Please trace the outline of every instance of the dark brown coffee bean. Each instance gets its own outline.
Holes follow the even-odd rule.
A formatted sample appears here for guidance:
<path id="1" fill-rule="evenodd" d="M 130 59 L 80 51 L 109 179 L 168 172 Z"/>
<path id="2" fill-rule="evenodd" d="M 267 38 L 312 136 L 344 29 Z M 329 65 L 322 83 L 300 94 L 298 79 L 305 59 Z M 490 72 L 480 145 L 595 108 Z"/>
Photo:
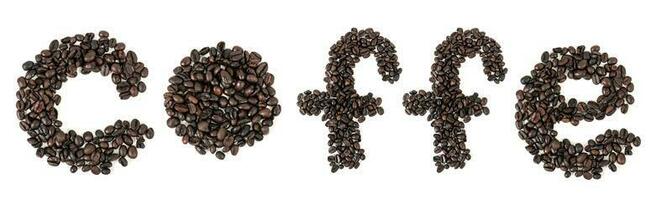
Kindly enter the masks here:
<path id="1" fill-rule="evenodd" d="M 99 33 L 99 37 L 104 38 L 105 38 L 109 37 L 109 33 L 108 32 L 103 30 L 104 31 L 100 31 Z"/>
<path id="2" fill-rule="evenodd" d="M 35 63 L 32 61 L 26 61 L 22 66 L 22 68 L 26 71 L 34 69 Z"/>
<path id="3" fill-rule="evenodd" d="M 237 155 L 239 150 L 239 146 L 235 146 L 235 145 L 231 147 L 231 153 L 234 157 L 235 156 Z"/>
<path id="4" fill-rule="evenodd" d="M 93 50 L 89 50 L 85 55 L 84 58 L 84 62 L 90 62 L 94 60 L 96 56 L 96 54 Z"/>
<path id="5" fill-rule="evenodd" d="M 225 140 L 224 138 L 223 143 L 225 147 L 229 147 L 229 148 L 233 146 L 234 141 L 234 137 L 232 136 L 227 136 L 229 137 L 225 137 Z"/>
<path id="6" fill-rule="evenodd" d="M 625 164 L 626 158 L 624 154 L 618 154 L 616 160 L 617 163 L 622 165 Z"/>
<path id="7" fill-rule="evenodd" d="M 126 167 L 128 163 L 128 161 L 123 157 L 122 156 L 119 160 L 119 163 L 124 167 Z"/>
<path id="8" fill-rule="evenodd" d="M 199 131 L 208 132 L 209 130 L 209 123 L 206 121 L 203 121 L 199 122 L 197 126 Z"/>
<path id="9" fill-rule="evenodd" d="M 91 173 L 95 175 L 99 175 L 101 172 L 100 168 L 98 166 L 95 166 L 91 167 Z"/>
<path id="10" fill-rule="evenodd" d="M 226 128 L 222 127 L 220 127 L 220 128 L 217 132 L 217 133 L 216 137 L 218 141 L 223 141 L 228 134 L 228 132 Z"/>
<path id="11" fill-rule="evenodd" d="M 256 83 L 258 81 L 258 77 L 254 74 L 248 74 L 246 77 L 246 81 L 250 83 Z"/>
<path id="12" fill-rule="evenodd" d="M 130 146 L 128 149 L 128 157 L 133 159 L 137 157 L 138 152 L 136 147 L 134 146 Z"/>
<path id="13" fill-rule="evenodd" d="M 95 145 L 94 145 L 90 143 L 88 144 L 86 144 L 83 150 L 84 150 L 84 154 L 88 155 L 93 153 L 94 152 L 96 148 Z"/>
<path id="14" fill-rule="evenodd" d="M 189 57 L 185 57 L 181 60 L 180 65 L 183 66 L 189 66 L 191 63 L 191 58 Z"/>
<path id="15" fill-rule="evenodd" d="M 123 51 L 125 48 L 126 47 L 124 43 L 117 43 L 114 48 L 115 50 L 119 51 Z"/>
<path id="16" fill-rule="evenodd" d="M 225 157 L 225 153 L 224 153 L 221 151 L 217 151 L 216 154 L 215 154 L 218 159 L 223 160 Z"/>
<path id="17" fill-rule="evenodd" d="M 60 164 L 60 160 L 59 158 L 54 156 L 49 156 L 51 157 L 48 157 L 47 161 L 49 165 L 54 166 L 58 166 Z"/>
<path id="18" fill-rule="evenodd" d="M 260 110 L 259 113 L 262 117 L 267 118 L 271 117 L 272 115 L 271 110 L 268 109 L 268 108 L 264 108 Z"/>
<path id="19" fill-rule="evenodd" d="M 108 168 L 101 168 L 101 173 L 105 175 L 106 175 L 110 174 L 111 170 Z"/>

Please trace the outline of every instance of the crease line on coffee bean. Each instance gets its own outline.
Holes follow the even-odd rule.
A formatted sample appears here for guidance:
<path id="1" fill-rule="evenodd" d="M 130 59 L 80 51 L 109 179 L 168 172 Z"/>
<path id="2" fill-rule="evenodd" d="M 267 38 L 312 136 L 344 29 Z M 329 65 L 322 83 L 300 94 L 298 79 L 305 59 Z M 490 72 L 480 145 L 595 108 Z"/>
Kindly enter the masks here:
<path id="1" fill-rule="evenodd" d="M 65 132 L 61 129 L 63 124 L 58 118 L 58 113 L 56 107 L 61 101 L 61 97 L 57 92 L 68 79 L 76 77 L 79 72 L 86 75 L 92 72 L 97 72 L 104 76 L 111 75 L 111 79 L 115 86 L 121 100 L 136 96 L 146 90 L 146 84 L 140 80 L 147 77 L 148 71 L 142 62 L 138 62 L 136 54 L 132 51 L 126 51 L 124 43 L 119 42 L 114 38 L 109 38 L 109 33 L 105 31 L 100 31 L 96 40 L 94 33 L 79 34 L 52 41 L 47 49 L 43 50 L 36 56 L 34 61 L 27 61 L 21 66 L 27 74 L 18 78 L 19 90 L 16 94 L 18 100 L 16 105 L 20 128 L 29 135 L 28 142 L 36 149 L 36 154 L 39 158 L 47 156 L 48 165 L 57 166 L 63 162 L 70 166 L 70 172 L 75 173 L 80 167 L 83 172 L 90 172 L 94 174 L 110 174 L 113 161 L 117 161 L 123 166 L 127 166 L 128 162 L 125 157 L 133 159 L 137 157 L 138 150 L 145 147 L 145 139 L 151 139 L 154 135 L 153 129 L 135 119 L 129 122 L 118 120 L 113 124 L 103 129 L 92 132 L 88 131 L 79 136 L 73 129 Z"/>
<path id="2" fill-rule="evenodd" d="M 452 167 L 456 169 L 464 167 L 466 161 L 471 159 L 470 151 L 466 146 L 466 132 L 463 124 L 469 122 L 472 115 L 477 117 L 482 114 L 489 115 L 489 109 L 486 105 L 488 100 L 484 97 L 479 97 L 478 92 L 466 97 L 460 89 L 459 67 L 469 58 L 474 58 L 477 54 L 482 59 L 484 69 L 483 71 L 489 81 L 497 83 L 503 81 L 508 70 L 504 63 L 500 45 L 493 39 L 487 36 L 476 28 L 467 30 L 459 28 L 449 36 L 443 42 L 436 47 L 434 63 L 431 67 L 431 76 L 429 80 L 432 84 L 432 91 L 428 92 L 424 90 L 412 91 L 403 95 L 403 105 L 407 114 L 412 115 L 424 115 L 429 112 L 427 119 L 435 131 L 433 144 L 435 147 L 434 151 L 437 155 L 433 157 L 437 172 L 441 172 Z"/>
<path id="3" fill-rule="evenodd" d="M 298 95 L 297 104 L 302 115 L 318 115 L 323 112 L 322 119 L 329 130 L 328 150 L 330 154 L 327 159 L 330 164 L 332 173 L 345 168 L 358 168 L 361 160 L 365 159 L 364 149 L 360 147 L 361 136 L 358 123 L 364 122 L 366 116 L 382 115 L 384 111 L 381 105 L 382 99 L 370 93 L 361 97 L 354 88 L 355 81 L 353 77 L 355 65 L 363 58 L 368 58 L 372 53 L 377 60 L 378 73 L 382 76 L 382 80 L 391 83 L 397 81 L 402 70 L 398 65 L 395 47 L 389 40 L 370 28 L 359 30 L 353 28 L 341 38 L 337 43 L 331 46 L 329 53 L 329 62 L 326 66 L 324 82 L 327 83 L 326 87 L 327 91 L 308 90 Z"/>

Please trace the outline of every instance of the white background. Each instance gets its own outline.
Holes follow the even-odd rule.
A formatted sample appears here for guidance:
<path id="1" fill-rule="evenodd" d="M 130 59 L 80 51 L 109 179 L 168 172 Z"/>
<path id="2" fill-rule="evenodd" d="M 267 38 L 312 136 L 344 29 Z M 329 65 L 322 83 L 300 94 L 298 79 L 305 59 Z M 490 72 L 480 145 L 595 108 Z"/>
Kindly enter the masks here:
<path id="1" fill-rule="evenodd" d="M 595 199 L 669 198 L 670 163 L 669 99 L 670 49 L 670 6 L 659 2 L 636 1 L 632 3 L 580 1 L 477 2 L 473 1 L 435 2 L 411 1 L 407 3 L 350 1 L 276 1 L 262 2 L 242 1 L 184 2 L 148 1 L 34 1 L 0 2 L 0 39 L 1 94 L 0 98 L 2 137 L 0 141 L 0 199 L 30 198 L 41 199 L 53 195 L 57 198 L 136 199 L 191 199 L 211 197 L 218 199 L 402 199 L 508 198 Z M 626 115 L 618 113 L 601 121 L 584 122 L 575 127 L 565 123 L 555 125 L 561 136 L 583 143 L 609 128 L 627 128 L 642 138 L 642 144 L 616 173 L 605 172 L 601 180 L 586 181 L 581 178 L 564 178 L 560 170 L 550 173 L 532 162 L 532 156 L 527 153 L 514 125 L 515 90 L 523 88 L 518 79 L 527 74 L 538 61 L 542 52 L 556 47 L 582 44 L 589 46 L 597 44 L 626 67 L 635 84 L 635 103 Z M 68 81 L 59 92 L 63 99 L 58 109 L 65 128 L 80 132 L 102 128 L 118 119 L 138 119 L 154 128 L 156 135 L 125 168 L 115 163 L 111 175 L 70 174 L 67 166 L 49 167 L 44 159 L 37 158 L 24 133 L 19 128 L 15 113 L 17 78 L 24 74 L 20 64 L 32 59 L 54 39 L 103 29 L 133 50 L 149 69 L 146 92 L 126 101 L 119 100 L 112 81 L 97 74 L 82 75 Z M 216 160 L 214 155 L 200 156 L 190 145 L 184 145 L 167 126 L 162 97 L 173 69 L 191 49 L 214 45 L 219 41 L 259 52 L 276 78 L 275 87 L 283 109 L 267 137 L 252 148 L 243 148 L 237 157 L 228 155 L 224 161 Z M 399 81 L 393 85 L 380 81 L 373 59 L 363 60 L 356 67 L 356 87 L 361 95 L 370 92 L 383 99 L 384 115 L 369 118 L 360 126 L 367 157 L 358 170 L 344 170 L 332 175 L 327 160 L 327 129 L 318 117 L 300 116 L 296 103 L 296 95 L 304 90 L 325 89 L 322 80 L 330 46 L 352 27 L 372 27 L 396 45 L 402 73 Z M 505 81 L 499 85 L 486 81 L 479 59 L 468 60 L 461 69 L 462 87 L 466 94 L 477 92 L 489 99 L 490 115 L 473 118 L 466 128 L 472 158 L 463 169 L 436 173 L 433 160 L 433 131 L 425 117 L 407 116 L 401 104 L 403 94 L 414 89 L 430 89 L 429 75 L 435 47 L 458 27 L 478 27 L 501 44 L 508 71 Z M 581 100 L 596 99 L 601 89 L 588 81 L 568 81 L 562 85 L 564 94 Z"/>

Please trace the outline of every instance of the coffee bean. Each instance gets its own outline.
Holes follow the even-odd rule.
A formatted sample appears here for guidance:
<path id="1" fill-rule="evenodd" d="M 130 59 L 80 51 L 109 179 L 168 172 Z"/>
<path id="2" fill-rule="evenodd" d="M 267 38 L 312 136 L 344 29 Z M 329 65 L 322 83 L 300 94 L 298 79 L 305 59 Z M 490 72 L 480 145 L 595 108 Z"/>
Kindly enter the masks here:
<path id="1" fill-rule="evenodd" d="M 88 144 L 86 144 L 83 151 L 84 151 L 84 154 L 89 155 L 93 153 L 96 149 L 95 145 L 94 145 L 90 143 Z"/>
<path id="2" fill-rule="evenodd" d="M 189 57 L 185 57 L 181 60 L 180 65 L 183 66 L 189 66 L 191 63 L 191 58 Z"/>
<path id="3" fill-rule="evenodd" d="M 180 122 L 178 118 L 177 118 L 172 117 L 167 120 L 167 126 L 171 128 L 174 128 L 180 124 Z"/>
<path id="4" fill-rule="evenodd" d="M 234 142 L 234 138 L 233 136 L 229 136 L 224 138 L 223 143 L 225 147 L 229 147 L 230 149 L 231 145 L 232 147 Z"/>
<path id="5" fill-rule="evenodd" d="M 220 127 L 217 133 L 216 137 L 218 141 L 223 141 L 228 134 L 228 132 L 226 128 L 222 127 Z"/>
<path id="6" fill-rule="evenodd" d="M 616 161 L 617 163 L 622 165 L 625 164 L 626 159 L 624 154 L 618 154 L 617 159 L 616 157 Z"/>
<path id="7" fill-rule="evenodd" d="M 255 141 L 262 141 L 264 132 L 259 130 L 268 130 L 272 124 L 274 117 L 278 115 L 280 110 L 272 83 L 265 78 L 273 76 L 265 70 L 261 71 L 257 67 L 268 64 L 261 61 L 261 55 L 255 52 L 248 52 L 237 46 L 231 49 L 225 48 L 225 43 L 221 42 L 215 47 L 206 47 L 199 50 L 191 50 L 189 56 L 182 59 L 178 67 L 174 68 L 174 75 L 168 80 L 170 84 L 164 96 L 164 104 L 169 117 L 166 123 L 169 128 L 175 128 L 176 135 L 180 137 L 183 143 L 194 145 L 194 149 L 200 154 L 214 153 L 217 159 L 225 159 L 225 153 L 231 151 L 232 155 L 237 154 L 240 147 L 247 145 L 252 146 Z"/>
<path id="8" fill-rule="evenodd" d="M 26 61 L 22 66 L 22 68 L 26 71 L 34 69 L 35 63 L 32 61 Z"/>
<path id="9" fill-rule="evenodd" d="M 634 142 L 633 140 L 633 145 L 636 147 L 640 146 L 641 142 L 641 141 L 640 137 L 635 137 Z"/>
<path id="10" fill-rule="evenodd" d="M 346 167 L 350 169 L 359 167 L 360 160 L 365 160 L 364 151 L 359 144 L 361 138 L 359 128 L 359 123 L 355 119 L 382 114 L 382 109 L 371 93 L 361 97 L 354 88 L 353 68 L 360 58 L 367 58 L 371 55 L 375 55 L 378 68 L 378 73 L 382 76 L 382 80 L 392 83 L 398 80 L 401 70 L 398 65 L 395 47 L 391 42 L 372 29 L 358 30 L 354 28 L 347 33 L 335 44 L 331 48 L 329 52 L 329 62 L 326 67 L 327 71 L 324 80 L 327 84 L 327 91 L 306 91 L 298 95 L 298 105 L 300 113 L 306 115 L 318 115 L 324 110 L 322 118 L 329 130 L 329 143 L 330 149 L 328 158 L 331 168 L 331 173 Z M 274 78 L 271 74 L 264 77 L 263 82 L 269 84 L 274 82 Z M 260 116 L 271 116 L 267 110 L 259 109 Z M 273 115 L 279 114 L 281 106 L 271 109 Z M 266 66 L 261 65 L 257 66 L 257 71 L 265 71 Z"/>
<path id="11" fill-rule="evenodd" d="M 105 175 L 106 175 L 110 174 L 111 170 L 108 168 L 101 168 L 101 173 Z"/>
<path id="12" fill-rule="evenodd" d="M 108 32 L 103 30 L 104 31 L 100 31 L 99 33 L 99 37 L 101 38 L 105 38 L 109 37 L 109 33 Z"/>
<path id="13" fill-rule="evenodd" d="M 125 145 L 121 145 L 123 146 L 120 146 L 118 153 L 121 157 L 122 155 L 122 157 L 127 155 L 128 153 L 128 149 Z"/>
<path id="14" fill-rule="evenodd" d="M 124 158 L 126 157 L 121 157 L 120 159 L 119 157 L 119 162 L 122 166 L 126 167 L 128 163 L 128 161 Z"/>
<path id="15" fill-rule="evenodd" d="M 60 160 L 59 158 L 54 156 L 49 156 L 47 160 L 49 165 L 54 166 L 58 166 L 60 164 Z"/>
<path id="16" fill-rule="evenodd" d="M 251 52 L 249 55 L 249 61 L 253 68 L 257 66 L 255 65 L 258 64 L 261 60 L 262 59 L 261 55 L 256 52 Z"/>
<path id="17" fill-rule="evenodd" d="M 95 166 L 91 167 L 91 173 L 95 175 L 99 175 L 101 172 L 100 168 L 98 166 Z"/>
<path id="18" fill-rule="evenodd" d="M 221 160 L 223 160 L 225 157 L 225 153 L 224 153 L 221 151 L 217 151 L 215 155 L 217 156 L 215 157 Z"/>
<path id="19" fill-rule="evenodd" d="M 84 141 L 89 142 L 93 141 L 93 137 L 94 138 L 92 133 L 88 131 L 86 131 L 85 133 L 84 131 L 83 137 Z"/>
<path id="20" fill-rule="evenodd" d="M 478 116 L 482 114 L 488 115 L 490 110 L 486 106 L 488 100 L 484 97 L 479 97 L 477 92 L 468 96 L 460 92 L 459 66 L 469 58 L 473 58 L 477 53 L 483 62 L 484 71 L 490 81 L 497 83 L 503 81 L 507 72 L 499 44 L 477 28 L 466 30 L 458 27 L 457 31 L 448 36 L 444 41 L 437 46 L 435 53 L 435 63 L 431 66 L 432 71 L 430 81 L 432 85 L 432 91 L 414 90 L 403 95 L 403 105 L 407 114 L 412 115 L 424 115 L 429 111 L 427 119 L 435 129 L 434 142 L 436 156 L 434 160 L 437 167 L 437 172 L 441 172 L 452 167 L 456 169 L 465 167 L 465 162 L 471 158 L 470 151 L 466 146 L 466 132 L 463 126 L 469 121 L 471 116 Z M 524 84 L 533 81 L 531 76 L 525 76 L 520 81 Z M 549 60 L 549 53 L 544 53 L 540 59 Z M 546 170 L 553 171 L 555 166 L 545 166 Z M 531 121 L 539 121 L 541 116 L 537 115 Z"/>
<path id="21" fill-rule="evenodd" d="M 84 62 L 90 62 L 94 60 L 96 56 L 96 54 L 93 50 L 89 50 L 85 55 L 84 58 Z"/>
<path id="22" fill-rule="evenodd" d="M 115 50 L 119 51 L 123 51 L 125 48 L 126 47 L 124 43 L 117 43 L 114 47 Z"/>
<path id="23" fill-rule="evenodd" d="M 239 146 L 232 146 L 231 149 L 231 155 L 235 156 L 237 155 L 239 150 Z"/>
<path id="24" fill-rule="evenodd" d="M 206 132 L 210 131 L 209 130 L 209 123 L 206 121 L 202 121 L 200 122 L 199 122 L 197 126 L 199 131 Z"/>
<path id="25" fill-rule="evenodd" d="M 21 122 L 20 123 L 20 127 L 23 131 L 27 131 L 31 130 L 31 126 L 28 122 L 24 121 L 23 121 Z"/>
<path id="26" fill-rule="evenodd" d="M 134 146 L 130 146 L 128 149 L 128 157 L 133 159 L 137 157 L 138 152 L 136 147 Z"/>
<path id="27" fill-rule="evenodd" d="M 594 46 L 590 48 L 590 52 L 586 52 L 584 46 L 555 48 L 552 52 L 543 52 L 542 57 L 548 53 L 548 58 L 535 65 L 529 76 L 524 76 L 521 82 L 525 88 L 516 92 L 518 102 L 515 106 L 517 111 L 515 114 L 516 126 L 519 130 L 519 135 L 527 144 L 526 149 L 532 154 L 534 163 L 543 163 L 544 169 L 548 170 L 552 168 L 565 171 L 565 177 L 572 173 L 579 177 L 587 179 L 601 179 L 603 167 L 608 167 L 612 172 L 617 170 L 615 163 L 625 164 L 625 156 L 631 154 L 632 145 L 637 146 L 641 143 L 638 137 L 624 129 L 618 130 L 606 130 L 603 134 L 599 134 L 585 145 L 578 143 L 573 143 L 566 139 L 561 140 L 556 138 L 558 134 L 553 128 L 557 122 L 567 122 L 576 125 L 583 120 L 587 121 L 600 120 L 612 114 L 619 109 L 624 113 L 628 111 L 628 105 L 634 103 L 634 99 L 630 93 L 634 89 L 631 82 L 631 78 L 625 74 L 624 66 L 613 67 L 618 63 L 616 58 L 606 58 L 606 53 L 600 53 L 600 46 Z M 586 102 L 579 102 L 573 98 L 567 100 L 561 93 L 560 84 L 569 78 L 576 80 L 593 80 L 594 85 L 601 84 L 603 89 L 601 94 L 597 99 Z"/>
<path id="28" fill-rule="evenodd" d="M 180 77 L 174 76 L 170 78 L 169 81 L 172 84 L 178 84 L 182 83 L 183 80 Z"/>
<path id="29" fill-rule="evenodd" d="M 125 99 L 145 91 L 141 78 L 146 77 L 148 73 L 142 62 L 138 62 L 135 53 L 130 51 L 124 52 L 125 47 L 124 43 L 117 43 L 115 38 L 109 38 L 109 33 L 101 31 L 97 40 L 94 33 L 80 34 L 62 39 L 60 44 L 58 40 L 51 41 L 48 49 L 39 52 L 34 61 L 27 61 L 21 66 L 27 73 L 18 79 L 19 89 L 17 93 L 17 116 L 20 121 L 19 125 L 21 129 L 27 132 L 29 136 L 28 141 L 36 149 L 36 156 L 41 157 L 46 155 L 48 164 L 56 167 L 62 162 L 70 166 L 69 171 L 75 174 L 81 166 L 83 172 L 90 172 L 94 174 L 110 174 L 111 161 L 119 159 L 123 166 L 127 164 L 120 152 L 129 145 L 132 149 L 144 147 L 144 135 L 150 135 L 150 128 L 136 120 L 131 122 L 118 120 L 112 125 L 108 126 L 103 130 L 96 130 L 95 135 L 90 131 L 86 131 L 80 136 L 74 131 L 61 129 L 62 123 L 58 119 L 58 112 L 55 106 L 59 104 L 61 97 L 57 92 L 68 78 L 76 77 L 80 70 L 83 75 L 92 72 L 99 72 L 103 75 L 112 74 L 112 81 L 115 85 L 121 99 Z"/>
<path id="30" fill-rule="evenodd" d="M 252 83 L 256 83 L 258 81 L 258 77 L 254 74 L 248 74 L 246 77 L 246 81 Z"/>
<path id="31" fill-rule="evenodd" d="M 264 118 L 268 118 L 272 116 L 271 110 L 270 110 L 267 108 L 263 108 L 259 111 L 259 115 L 260 115 Z"/>

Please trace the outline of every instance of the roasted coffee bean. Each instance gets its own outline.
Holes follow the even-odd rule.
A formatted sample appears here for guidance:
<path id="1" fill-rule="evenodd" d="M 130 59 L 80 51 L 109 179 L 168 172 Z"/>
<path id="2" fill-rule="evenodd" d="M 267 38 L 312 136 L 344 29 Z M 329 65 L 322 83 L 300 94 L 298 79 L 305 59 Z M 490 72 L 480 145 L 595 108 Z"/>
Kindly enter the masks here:
<path id="1" fill-rule="evenodd" d="M 95 145 L 94 145 L 90 143 L 88 144 L 86 144 L 83 150 L 84 154 L 89 155 L 93 153 L 96 149 Z"/>
<path id="2" fill-rule="evenodd" d="M 272 116 L 272 114 L 271 110 L 267 108 L 264 108 L 259 111 L 259 115 L 265 118 L 267 118 L 271 116 Z"/>
<path id="3" fill-rule="evenodd" d="M 119 157 L 119 162 L 122 166 L 126 167 L 127 165 L 127 159 L 126 161 L 125 157 L 121 157 L 120 159 Z"/>
<path id="4" fill-rule="evenodd" d="M 33 69 L 34 69 L 35 63 L 32 61 L 26 61 L 22 66 L 22 68 L 26 71 Z"/>
<path id="5" fill-rule="evenodd" d="M 221 160 L 223 160 L 225 157 L 225 153 L 221 151 L 217 151 L 215 155 L 217 156 L 215 157 Z"/>
<path id="6" fill-rule="evenodd" d="M 493 39 L 487 36 L 476 28 L 465 31 L 459 28 L 436 47 L 434 63 L 431 67 L 432 73 L 430 80 L 432 84 L 432 91 L 428 92 L 423 90 L 409 92 L 403 96 L 403 105 L 407 114 L 412 115 L 424 115 L 429 111 L 427 120 L 432 121 L 431 126 L 435 129 L 434 139 L 435 153 L 437 153 L 434 160 L 438 173 L 451 167 L 456 169 L 465 167 L 465 162 L 471 158 L 470 151 L 466 146 L 466 132 L 464 128 L 464 123 L 468 122 L 471 116 L 487 115 L 490 111 L 486 106 L 487 101 L 486 97 L 479 97 L 478 92 L 466 97 L 460 90 L 459 68 L 467 59 L 479 55 L 483 61 L 484 71 L 490 81 L 497 83 L 503 81 L 507 72 L 499 44 Z M 520 81 L 524 83 L 530 81 L 528 76 Z M 541 59 L 548 59 L 548 54 L 544 54 Z M 547 170 L 551 170 L 555 168 L 548 167 Z"/>
<path id="7" fill-rule="evenodd" d="M 180 120 L 178 118 L 172 117 L 167 120 L 167 125 L 169 128 L 173 128 L 177 127 L 180 123 Z"/>
<path id="8" fill-rule="evenodd" d="M 53 166 L 57 166 L 60 164 L 60 160 L 59 157 L 53 156 L 49 156 L 47 160 L 49 165 Z"/>
<path id="9" fill-rule="evenodd" d="M 622 165 L 625 164 L 626 158 L 624 154 L 621 154 L 619 153 L 616 159 L 616 161 L 617 163 Z"/>
<path id="10" fill-rule="evenodd" d="M 137 148 L 134 146 L 130 146 L 128 149 L 128 157 L 132 159 L 136 158 L 138 153 Z"/>
<path id="11" fill-rule="evenodd" d="M 99 175 L 101 172 L 100 167 L 96 166 L 92 166 L 94 167 L 91 167 L 91 173 L 95 175 Z"/>
<path id="12" fill-rule="evenodd" d="M 209 130 L 209 123 L 206 121 L 202 121 L 197 124 L 197 126 L 198 130 L 204 132 L 208 132 Z"/>
<path id="13" fill-rule="evenodd" d="M 105 175 L 106 175 L 110 174 L 111 170 L 110 169 L 105 167 L 106 168 L 101 168 L 101 173 Z"/>
<path id="14" fill-rule="evenodd" d="M 61 100 L 61 96 L 56 93 L 68 79 L 77 76 L 79 70 L 83 75 L 92 72 L 99 72 L 103 75 L 112 74 L 112 80 L 122 100 L 139 94 L 144 91 L 139 89 L 141 84 L 144 89 L 144 83 L 140 80 L 147 77 L 147 70 L 142 62 L 138 62 L 135 53 L 131 51 L 124 51 L 124 45 L 109 37 L 109 33 L 101 31 L 97 40 L 94 33 L 89 33 L 52 41 L 47 49 L 35 56 L 35 61 L 26 61 L 21 67 L 26 71 L 26 75 L 18 79 L 19 89 L 16 94 L 17 98 L 17 110 L 20 128 L 29 134 L 28 142 L 37 149 L 36 154 L 39 158 L 47 155 L 48 164 L 54 166 L 64 163 L 70 166 L 70 172 L 75 173 L 81 167 L 83 172 L 110 174 L 111 161 L 118 159 L 125 161 L 124 156 L 120 156 L 119 152 L 122 147 L 136 148 L 144 145 L 144 137 L 151 138 L 147 133 L 153 134 L 153 130 L 135 120 L 131 122 L 118 120 L 103 130 L 96 130 L 95 135 L 89 131 L 85 131 L 80 137 L 74 130 L 61 130 L 62 122 L 58 120 L 58 114 L 56 107 Z"/>
<path id="15" fill-rule="evenodd" d="M 330 155 L 327 159 L 330 163 L 332 173 L 340 169 L 347 168 L 357 168 L 361 160 L 365 159 L 364 151 L 359 144 L 361 140 L 359 124 L 366 116 L 373 116 L 383 113 L 383 109 L 380 105 L 382 100 L 369 93 L 365 96 L 360 96 L 354 87 L 353 69 L 361 58 L 367 58 L 373 54 L 376 58 L 378 73 L 382 76 L 382 80 L 392 83 L 398 80 L 402 69 L 398 65 L 395 47 L 389 40 L 383 37 L 377 32 L 370 28 L 359 31 L 353 28 L 331 47 L 329 53 L 329 62 L 326 66 L 327 71 L 324 80 L 327 84 L 325 93 L 317 90 L 307 91 L 298 95 L 298 106 L 302 115 L 318 115 L 324 110 L 322 118 L 329 130 L 329 136 Z M 263 82 L 273 82 L 272 78 L 266 77 Z M 279 111 L 279 107 L 272 110 L 274 114 Z M 268 115 L 267 111 L 261 110 L 262 115 Z"/>
<path id="16" fill-rule="evenodd" d="M 272 86 L 273 82 L 265 80 L 274 76 L 265 70 L 261 71 L 257 70 L 258 65 L 267 65 L 256 52 L 248 52 L 237 46 L 227 50 L 224 42 L 219 42 L 216 47 L 205 47 L 202 51 L 192 50 L 189 56 L 182 59 L 178 67 L 174 68 L 174 75 L 168 79 L 170 84 L 164 96 L 165 110 L 169 117 L 166 123 L 169 128 L 175 128 L 176 135 L 181 137 L 182 143 L 194 145 L 194 149 L 200 154 L 214 153 L 217 159 L 225 159 L 225 152 L 231 151 L 231 155 L 237 155 L 239 147 L 254 145 L 254 141 L 260 141 L 266 133 L 259 130 L 268 130 L 272 123 L 274 118 L 280 114 L 280 107 L 275 96 L 275 90 Z"/>
<path id="17" fill-rule="evenodd" d="M 631 154 L 632 146 L 640 146 L 641 139 L 625 129 L 617 130 L 607 130 L 603 133 L 588 141 L 585 145 L 571 142 L 567 139 L 560 140 L 556 138 L 558 133 L 553 128 L 556 123 L 564 122 L 577 125 L 582 121 L 600 120 L 620 109 L 623 113 L 627 112 L 628 105 L 634 103 L 634 99 L 630 93 L 634 90 L 630 77 L 626 75 L 624 66 L 617 64 L 617 59 L 599 51 L 599 46 L 592 46 L 588 52 L 584 46 L 570 47 L 555 48 L 550 52 L 543 53 L 541 62 L 535 65 L 529 76 L 524 76 L 521 81 L 525 88 L 516 92 L 517 100 L 515 118 L 520 138 L 527 143 L 526 149 L 534 156 L 534 163 L 543 162 L 544 169 L 555 168 L 565 171 L 565 177 L 572 173 L 577 177 L 583 177 L 587 179 L 601 179 L 603 168 L 607 166 L 612 172 L 617 170 L 616 164 L 625 164 L 626 156 Z M 580 102 L 573 98 L 567 99 L 561 92 L 561 83 L 568 79 L 579 80 L 591 80 L 595 85 L 602 84 L 602 93 L 597 99 L 586 102 Z"/>

